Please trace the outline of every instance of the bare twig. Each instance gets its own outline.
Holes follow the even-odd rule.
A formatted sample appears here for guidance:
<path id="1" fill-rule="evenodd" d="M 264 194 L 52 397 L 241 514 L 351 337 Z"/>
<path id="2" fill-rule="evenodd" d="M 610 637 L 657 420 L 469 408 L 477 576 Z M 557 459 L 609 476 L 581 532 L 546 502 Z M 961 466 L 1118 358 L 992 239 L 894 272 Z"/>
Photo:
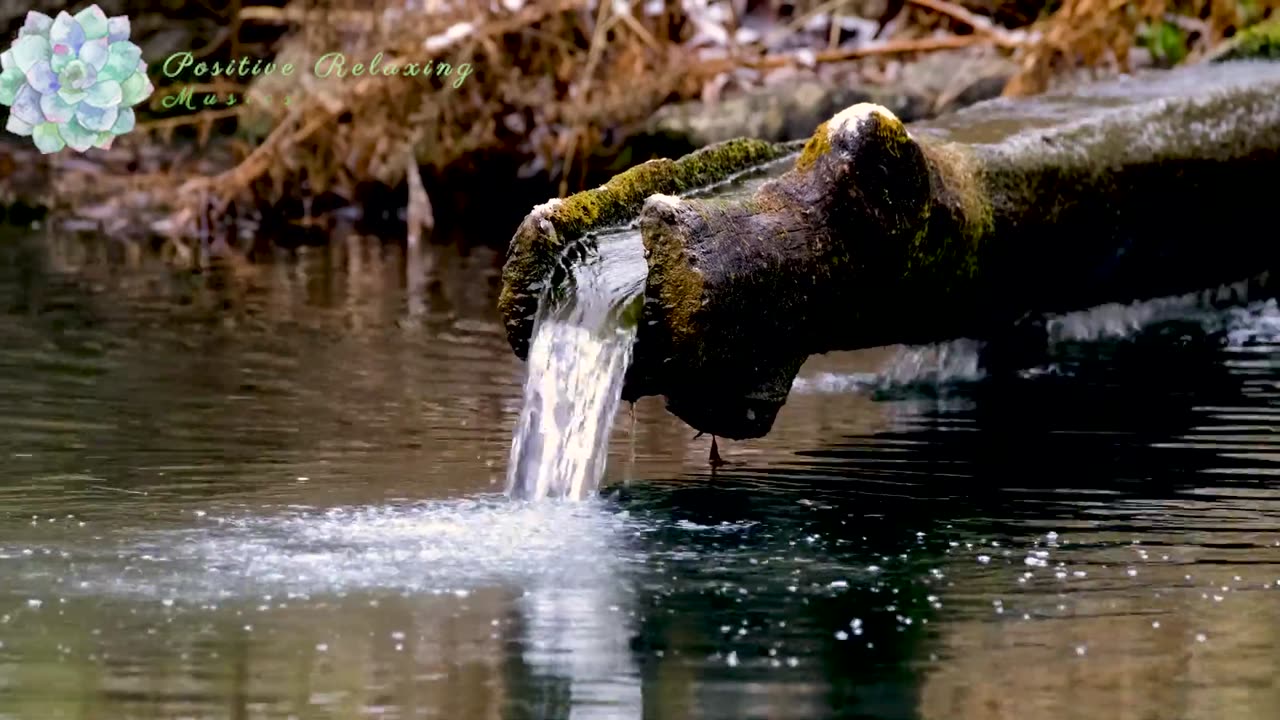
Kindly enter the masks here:
<path id="1" fill-rule="evenodd" d="M 909 4 L 928 9 L 956 20 L 970 27 L 979 32 L 990 33 L 994 32 L 995 28 L 991 21 L 947 0 L 907 0 Z"/>
<path id="2" fill-rule="evenodd" d="M 293 24 L 336 23 L 351 26 L 358 29 L 372 30 L 378 20 L 378 13 L 372 10 L 307 9 L 300 7 L 249 6 L 241 8 L 239 15 L 241 20 L 250 20 L 268 24 Z"/>
<path id="3" fill-rule="evenodd" d="M 413 146 L 410 142 L 406 152 L 406 180 L 408 188 L 407 225 L 407 243 L 411 250 L 415 250 L 420 246 L 422 234 L 433 230 L 435 222 L 429 197 L 422 182 L 421 173 Z"/>

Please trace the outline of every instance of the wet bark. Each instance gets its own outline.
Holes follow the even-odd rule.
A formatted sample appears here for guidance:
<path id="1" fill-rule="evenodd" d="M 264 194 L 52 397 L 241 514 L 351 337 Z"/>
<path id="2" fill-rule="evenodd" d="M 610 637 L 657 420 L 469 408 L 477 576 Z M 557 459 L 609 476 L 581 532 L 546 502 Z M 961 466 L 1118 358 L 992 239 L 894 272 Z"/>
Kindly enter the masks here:
<path id="1" fill-rule="evenodd" d="M 766 184 L 746 201 L 684 200 L 661 195 L 646 200 L 640 219 L 650 272 L 636 355 L 624 396 L 665 395 L 669 409 L 699 431 L 730 438 L 760 437 L 769 431 L 800 366 L 810 354 L 894 344 L 997 337 L 1024 317 L 1193 291 L 1248 278 L 1280 265 L 1280 234 L 1271 218 L 1280 163 L 1280 64 L 1221 64 L 1115 83 L 1078 96 L 1070 94 L 1020 102 L 1000 100 L 956 114 L 944 123 L 907 129 L 888 110 L 872 105 L 853 106 L 819 128 L 789 173 Z"/>

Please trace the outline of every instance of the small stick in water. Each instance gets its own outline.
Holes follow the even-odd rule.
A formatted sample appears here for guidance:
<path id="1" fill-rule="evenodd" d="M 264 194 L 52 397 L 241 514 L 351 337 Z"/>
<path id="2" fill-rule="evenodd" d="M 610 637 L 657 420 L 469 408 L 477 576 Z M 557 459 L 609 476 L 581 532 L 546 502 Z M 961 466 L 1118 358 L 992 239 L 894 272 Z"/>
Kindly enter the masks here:
<path id="1" fill-rule="evenodd" d="M 709 464 L 713 471 L 719 467 L 730 463 L 722 459 L 718 452 L 716 435 L 712 435 L 712 441 L 709 456 Z M 693 437 L 694 441 L 706 433 L 700 431 Z"/>
<path id="2" fill-rule="evenodd" d="M 406 154 L 406 180 L 408 188 L 407 221 L 407 244 L 412 248 L 418 247 L 423 233 L 430 233 L 434 228 L 435 223 L 433 209 L 421 178 L 421 171 L 411 144 Z"/>

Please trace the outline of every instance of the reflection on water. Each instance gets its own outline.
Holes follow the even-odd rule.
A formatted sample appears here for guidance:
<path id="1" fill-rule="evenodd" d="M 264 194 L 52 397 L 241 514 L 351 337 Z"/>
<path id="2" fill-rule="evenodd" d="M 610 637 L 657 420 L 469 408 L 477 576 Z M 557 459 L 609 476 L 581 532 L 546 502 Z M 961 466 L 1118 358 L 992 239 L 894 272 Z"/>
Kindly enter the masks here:
<path id="1" fill-rule="evenodd" d="M 254 266 L 231 265 L 185 276 L 110 244 L 51 237 L 36 245 L 5 238 L 0 252 L 0 718 L 885 718 L 1274 718 L 1280 709 L 1280 312 L 1273 302 L 1235 311 L 1115 309 L 1053 323 L 1056 357 L 1016 379 L 981 379 L 965 342 L 812 359 L 768 439 L 721 447 L 731 465 L 709 472 L 706 444 L 649 398 L 617 421 L 603 496 L 585 503 L 512 504 L 500 495 L 523 376 L 492 309 L 497 256 L 426 247 L 421 258 L 359 239 Z"/>

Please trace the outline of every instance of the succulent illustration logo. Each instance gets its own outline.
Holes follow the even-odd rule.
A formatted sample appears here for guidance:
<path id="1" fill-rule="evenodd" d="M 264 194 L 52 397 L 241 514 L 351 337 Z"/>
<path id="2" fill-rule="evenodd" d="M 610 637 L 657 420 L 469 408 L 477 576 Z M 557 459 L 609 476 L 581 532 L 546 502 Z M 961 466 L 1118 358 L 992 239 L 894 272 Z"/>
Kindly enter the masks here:
<path id="1" fill-rule="evenodd" d="M 68 147 L 81 153 L 93 147 L 108 149 L 115 137 L 131 131 L 135 125 L 134 106 L 148 98 L 154 91 L 138 46 L 129 41 L 130 23 L 127 17 L 109 17 L 95 4 L 73 15 L 61 11 L 56 18 L 31 10 L 12 47 L 0 54 L 0 102 L 11 108 L 5 129 L 18 135 L 31 137 L 38 150 L 48 155 Z"/>

